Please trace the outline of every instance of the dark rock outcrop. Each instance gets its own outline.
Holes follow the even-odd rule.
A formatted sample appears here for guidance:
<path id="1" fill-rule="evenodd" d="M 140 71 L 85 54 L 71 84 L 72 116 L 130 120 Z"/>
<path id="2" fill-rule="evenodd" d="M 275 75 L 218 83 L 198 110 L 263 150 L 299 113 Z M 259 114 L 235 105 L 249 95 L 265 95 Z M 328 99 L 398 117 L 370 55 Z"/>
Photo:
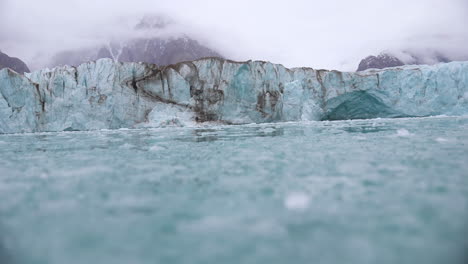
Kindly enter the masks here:
<path id="1" fill-rule="evenodd" d="M 362 60 L 361 61 L 357 70 L 358 71 L 363 71 L 369 69 L 381 69 L 406 65 L 432 65 L 440 63 L 446 63 L 454 61 L 464 61 L 468 60 L 468 52 L 464 54 L 463 53 L 449 55 L 446 51 L 444 52 L 439 50 L 423 49 L 413 49 L 409 50 L 406 50 L 394 52 L 383 52 L 376 56 L 369 56 Z"/>
<path id="2" fill-rule="evenodd" d="M 406 64 L 405 63 L 396 57 L 392 55 L 385 53 L 381 53 L 380 55 L 376 56 L 369 56 L 362 60 L 359 65 L 357 71 L 363 71 L 369 69 L 382 69 L 392 67 L 402 66 Z"/>
<path id="3" fill-rule="evenodd" d="M 23 74 L 26 72 L 30 72 L 29 68 L 27 66 L 24 62 L 17 58 L 11 57 L 6 54 L 5 54 L 0 51 L 0 69 L 7 68 L 9 68 L 21 74 Z"/>

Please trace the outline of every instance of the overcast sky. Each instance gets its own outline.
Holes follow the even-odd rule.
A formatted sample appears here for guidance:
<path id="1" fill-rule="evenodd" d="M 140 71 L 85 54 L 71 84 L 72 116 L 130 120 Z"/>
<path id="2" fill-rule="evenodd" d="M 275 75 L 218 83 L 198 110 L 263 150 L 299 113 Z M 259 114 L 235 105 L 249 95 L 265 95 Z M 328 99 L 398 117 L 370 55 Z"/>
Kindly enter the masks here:
<path id="1" fill-rule="evenodd" d="M 468 0 L 290 0 L 286 1 L 264 0 L 197 0 L 127 0 L 0 0 L 0 50 L 12 56 L 20 57 L 33 68 L 38 62 L 60 50 L 92 45 L 125 34 L 137 17 L 150 13 L 164 13 L 179 22 L 181 28 L 205 44 L 229 58 L 237 60 L 266 60 L 292 67 L 307 66 L 311 67 L 354 71 L 361 58 L 371 54 L 376 54 L 383 50 L 394 50 L 415 47 L 440 49 L 453 54 L 468 54 Z"/>

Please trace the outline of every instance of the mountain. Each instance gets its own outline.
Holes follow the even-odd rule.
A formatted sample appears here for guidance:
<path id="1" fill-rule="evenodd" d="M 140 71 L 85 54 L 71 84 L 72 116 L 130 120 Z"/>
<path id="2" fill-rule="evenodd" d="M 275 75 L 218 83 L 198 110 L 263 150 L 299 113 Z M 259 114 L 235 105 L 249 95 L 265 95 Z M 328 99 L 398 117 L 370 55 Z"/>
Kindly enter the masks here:
<path id="1" fill-rule="evenodd" d="M 155 64 L 162 66 L 179 63 L 179 62 L 196 60 L 201 58 L 210 57 L 222 57 L 219 53 L 203 45 L 197 40 L 183 33 L 171 35 L 158 33 L 170 28 L 174 23 L 172 20 L 158 16 L 145 16 L 134 28 L 136 37 L 119 41 L 111 41 L 107 44 L 95 47 L 85 49 L 64 51 L 53 57 L 52 62 L 48 65 L 51 67 L 68 65 L 77 66 L 85 62 L 97 60 L 103 58 L 108 58 L 122 62 L 143 62 Z M 153 37 L 147 37 L 152 35 L 158 35 Z"/>
<path id="2" fill-rule="evenodd" d="M 369 56 L 362 60 L 359 64 L 357 71 L 363 71 L 369 69 L 382 69 L 390 67 L 402 66 L 406 64 L 405 63 L 401 61 L 401 60 L 394 56 L 386 53 L 382 53 L 377 56 Z"/>
<path id="3" fill-rule="evenodd" d="M 0 51 L 0 69 L 7 68 L 9 68 L 21 74 L 23 74 L 26 72 L 30 72 L 28 67 L 27 66 L 24 62 L 17 58 L 11 57 Z"/>
<path id="4" fill-rule="evenodd" d="M 317 120 L 338 120 L 406 117 L 440 115 L 468 115 L 468 62 L 455 62 L 430 66 L 405 66 L 396 69 L 376 70 L 355 73 L 301 68 L 288 69 L 281 65 L 259 61 L 235 62 L 218 58 L 208 58 L 161 67 L 153 64 L 139 63 L 119 63 L 109 59 L 102 59 L 75 67 L 65 67 L 37 71 L 23 76 L 7 69 L 0 70 L 0 112 L 0 133 L 6 133 L 156 127 L 171 125 L 183 126 L 207 121 L 225 124 L 233 124 Z"/>
<path id="5" fill-rule="evenodd" d="M 363 71 L 369 69 L 381 69 L 406 65 L 424 65 L 422 64 L 431 65 L 441 63 L 445 63 L 453 61 L 464 61 L 468 59 L 468 56 L 460 55 L 452 55 L 444 54 L 444 52 L 433 50 L 416 50 L 411 50 L 388 52 L 383 52 L 376 56 L 369 56 L 363 59 L 359 64 L 357 71 Z"/>

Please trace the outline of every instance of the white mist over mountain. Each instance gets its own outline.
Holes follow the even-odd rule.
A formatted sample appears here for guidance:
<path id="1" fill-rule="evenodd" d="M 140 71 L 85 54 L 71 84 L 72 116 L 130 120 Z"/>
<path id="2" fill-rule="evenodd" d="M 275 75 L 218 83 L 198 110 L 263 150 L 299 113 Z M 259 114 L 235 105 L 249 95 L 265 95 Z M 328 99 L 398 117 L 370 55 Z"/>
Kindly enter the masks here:
<path id="1" fill-rule="evenodd" d="M 417 49 L 423 51 L 437 50 L 455 58 L 468 54 L 468 31 L 464 28 L 468 23 L 468 4 L 466 0 L 363 0 L 347 1 L 343 0 L 315 1 L 306 0 L 276 1 L 259 0 L 254 2 L 246 0 L 228 1 L 203 0 L 199 1 L 179 0 L 168 1 L 148 0 L 135 0 L 131 1 L 111 0 L 92 1 L 88 0 L 1 0 L 0 5 L 0 48 L 11 56 L 20 57 L 33 69 L 40 68 L 48 58 L 64 50 L 87 48 L 117 40 L 121 41 L 135 36 L 135 27 L 145 14 L 164 14 L 174 23 L 164 34 L 168 35 L 187 34 L 206 46 L 217 51 L 225 57 L 236 60 L 266 60 L 292 67 L 306 66 L 342 70 L 354 70 L 361 59 L 371 54 L 376 54 L 384 50 L 400 50 Z"/>

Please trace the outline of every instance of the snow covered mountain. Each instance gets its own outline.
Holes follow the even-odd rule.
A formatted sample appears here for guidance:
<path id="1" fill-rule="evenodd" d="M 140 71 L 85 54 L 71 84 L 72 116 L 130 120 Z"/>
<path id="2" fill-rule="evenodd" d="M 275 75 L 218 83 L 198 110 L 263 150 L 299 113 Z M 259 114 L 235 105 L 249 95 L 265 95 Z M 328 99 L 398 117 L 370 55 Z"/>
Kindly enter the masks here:
<path id="1" fill-rule="evenodd" d="M 106 44 L 90 48 L 75 50 L 64 51 L 54 56 L 48 66 L 52 67 L 68 65 L 73 66 L 77 66 L 85 62 L 97 60 L 103 58 L 108 58 L 122 62 L 143 62 L 156 64 L 161 66 L 173 64 L 185 61 L 189 61 L 207 57 L 222 57 L 219 53 L 203 45 L 197 40 L 186 34 L 180 34 L 157 36 L 151 36 L 159 31 L 163 31 L 175 22 L 167 18 L 158 16 L 145 16 L 134 28 L 137 37 L 115 41 L 110 41 Z"/>
<path id="2" fill-rule="evenodd" d="M 369 69 L 382 69 L 391 67 L 402 66 L 406 64 L 403 62 L 395 56 L 386 53 L 382 53 L 376 56 L 369 56 L 362 60 L 359 65 L 357 71 L 363 71 Z"/>
<path id="3" fill-rule="evenodd" d="M 122 63 L 107 59 L 86 63 L 76 67 L 66 67 L 37 71 L 23 76 L 7 69 L 0 70 L 0 133 L 110 129 L 191 124 L 210 121 L 231 124 L 311 120 L 336 120 L 441 115 L 457 115 L 468 114 L 468 62 L 455 62 L 430 66 L 405 66 L 398 68 L 351 73 L 301 68 L 288 69 L 283 66 L 259 61 L 235 62 L 217 58 L 209 58 L 196 61 L 180 63 L 164 67 L 142 63 Z"/>
<path id="4" fill-rule="evenodd" d="M 398 51 L 389 51 L 383 52 L 376 56 L 369 56 L 362 60 L 359 64 L 357 71 L 363 71 L 369 69 L 382 69 L 392 67 L 407 65 L 431 65 L 439 63 L 445 63 L 453 61 L 464 61 L 468 60 L 468 51 L 466 55 L 450 55 L 440 51 L 432 50 L 427 51 L 412 49 L 414 50 Z"/>
<path id="5" fill-rule="evenodd" d="M 0 69 L 7 68 L 9 68 L 21 74 L 26 73 L 24 72 L 29 72 L 29 68 L 27 66 L 24 62 L 17 58 L 11 57 L 4 53 L 3 54 L 0 50 Z"/>

